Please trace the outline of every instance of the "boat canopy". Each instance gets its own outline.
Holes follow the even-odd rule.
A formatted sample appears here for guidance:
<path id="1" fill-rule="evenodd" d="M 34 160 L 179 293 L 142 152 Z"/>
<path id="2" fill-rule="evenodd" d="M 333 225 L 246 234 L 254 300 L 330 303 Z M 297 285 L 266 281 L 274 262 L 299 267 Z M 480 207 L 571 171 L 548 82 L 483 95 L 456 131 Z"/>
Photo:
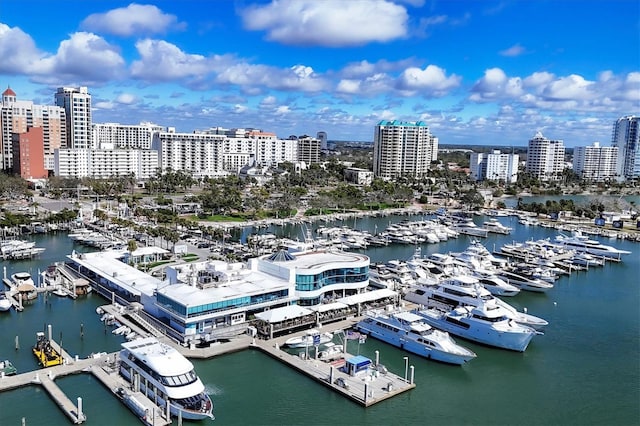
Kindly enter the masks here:
<path id="1" fill-rule="evenodd" d="M 313 306 L 309 306 L 309 309 L 322 313 L 328 311 L 341 309 L 348 308 L 348 305 L 345 304 L 340 302 L 332 302 L 334 303 L 329 303 L 318 305 Z"/>
<path id="2" fill-rule="evenodd" d="M 255 315 L 257 319 L 264 321 L 268 323 L 278 323 L 286 320 L 291 319 L 302 317 L 308 315 L 315 314 L 312 310 L 301 306 L 295 305 L 290 305 L 280 308 L 272 309 L 258 313 Z"/>

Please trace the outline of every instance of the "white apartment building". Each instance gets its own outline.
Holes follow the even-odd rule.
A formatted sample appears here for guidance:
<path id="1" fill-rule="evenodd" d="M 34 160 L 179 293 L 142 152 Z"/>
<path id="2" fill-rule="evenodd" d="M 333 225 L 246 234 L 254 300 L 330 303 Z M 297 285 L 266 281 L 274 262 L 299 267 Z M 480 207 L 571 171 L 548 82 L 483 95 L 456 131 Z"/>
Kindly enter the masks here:
<path id="1" fill-rule="evenodd" d="M 155 134 L 152 146 L 159 151 L 159 163 L 163 170 L 167 169 L 191 171 L 194 177 L 218 177 L 238 173 L 241 168 L 248 164 L 254 164 L 262 166 L 273 166 L 285 161 L 294 162 L 298 160 L 298 140 L 278 140 L 274 134 L 253 129 L 232 129 L 214 128 L 204 132 L 186 133 L 177 133 L 173 131 L 162 132 Z"/>
<path id="2" fill-rule="evenodd" d="M 500 150 L 495 150 L 491 153 L 471 153 L 470 164 L 471 178 L 477 181 L 486 180 L 503 181 L 507 183 L 513 183 L 517 182 L 519 157 L 517 154 L 503 154 Z"/>
<path id="3" fill-rule="evenodd" d="M 551 140 L 544 137 L 541 132 L 537 132 L 533 139 L 529 140 L 526 165 L 526 171 L 541 181 L 546 181 L 559 180 L 565 164 L 564 162 L 565 148 L 562 140 Z"/>
<path id="4" fill-rule="evenodd" d="M 60 87 L 55 94 L 55 104 L 65 110 L 67 131 L 66 130 L 67 140 L 66 147 L 79 149 L 98 148 L 93 144 L 91 105 L 91 96 L 88 92 L 87 87 L 69 88 L 71 87 Z"/>
<path id="5" fill-rule="evenodd" d="M 12 138 L 12 133 L 25 133 L 30 127 L 39 127 L 43 128 L 44 152 L 44 167 L 48 170 L 53 170 L 54 150 L 66 146 L 66 117 L 64 109 L 57 106 L 37 105 L 30 101 L 18 100 L 16 94 L 11 88 L 7 88 L 2 95 L 2 103 L 0 107 L 0 167 L 4 169 L 11 169 L 13 165 Z"/>
<path id="6" fill-rule="evenodd" d="M 592 146 L 578 147 L 574 148 L 573 170 L 582 178 L 597 181 L 601 181 L 613 178 L 616 178 L 617 172 L 618 151 L 618 146 L 600 146 L 599 142 L 594 142 Z"/>
<path id="7" fill-rule="evenodd" d="M 126 125 L 118 123 L 96 123 L 92 124 L 93 143 L 97 148 L 104 148 L 110 144 L 117 148 L 128 149 L 151 149 L 153 138 L 153 134 L 166 131 L 166 128 L 149 122 L 142 122 L 137 125 Z"/>
<path id="8" fill-rule="evenodd" d="M 619 118 L 613 125 L 612 146 L 617 147 L 619 155 L 616 169 L 617 178 L 621 180 L 636 178 L 640 177 L 640 116 L 628 116 Z"/>
<path id="9" fill-rule="evenodd" d="M 431 162 L 437 160 L 438 144 L 438 138 L 432 135 L 426 123 L 420 121 L 414 122 L 392 121 L 381 121 L 376 125 L 374 137 L 373 171 L 375 176 L 387 180 L 402 176 L 422 177 L 427 175 Z"/>
<path id="10" fill-rule="evenodd" d="M 55 153 L 55 165 L 54 172 L 56 176 L 65 177 L 74 177 L 78 178 L 89 177 L 101 179 L 128 175 L 133 173 L 137 179 L 148 179 L 155 175 L 158 165 L 158 152 L 154 150 L 110 149 L 57 149 Z"/>

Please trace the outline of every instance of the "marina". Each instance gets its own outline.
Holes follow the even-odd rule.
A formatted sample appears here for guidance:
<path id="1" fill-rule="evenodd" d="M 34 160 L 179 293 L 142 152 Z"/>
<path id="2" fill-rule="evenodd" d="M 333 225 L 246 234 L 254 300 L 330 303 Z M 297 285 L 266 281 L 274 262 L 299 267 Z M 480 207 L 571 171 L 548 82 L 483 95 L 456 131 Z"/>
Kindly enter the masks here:
<path id="1" fill-rule="evenodd" d="M 228 393 L 233 391 L 233 386 L 230 387 L 228 380 L 237 380 L 226 374 L 224 370 L 229 370 L 235 363 L 241 363 L 247 374 L 251 374 L 253 368 L 250 364 L 252 359 L 256 361 L 260 359 L 261 368 L 253 373 L 258 374 L 266 380 L 273 380 L 276 382 L 280 382 L 286 377 L 288 381 L 298 382 L 294 377 L 284 372 L 287 370 L 279 370 L 278 375 L 279 379 L 269 373 L 275 367 L 265 363 L 263 359 L 256 354 L 263 351 L 247 351 L 242 348 L 251 346 L 251 339 L 244 337 L 243 343 L 237 347 L 241 348 L 233 350 L 231 355 L 224 355 L 222 350 L 210 361 L 194 361 L 196 368 L 203 377 L 203 381 L 211 386 L 211 379 L 219 386 L 226 382 L 226 391 L 223 397 L 215 394 L 219 391 L 214 391 L 213 397 L 216 402 L 217 411 L 219 411 L 215 416 L 219 419 L 227 418 L 233 412 L 234 419 L 231 423 L 242 421 L 242 419 L 247 419 L 247 413 L 242 413 L 238 411 L 234 411 L 228 399 L 232 395 Z M 541 355 L 541 351 L 548 353 L 556 352 L 549 346 L 553 341 L 557 344 L 555 335 L 560 331 L 556 326 L 558 322 L 557 316 L 550 313 L 545 307 L 546 302 L 553 309 L 553 302 L 557 302 L 559 306 L 567 307 L 571 305 L 564 296 L 570 289 L 574 298 L 579 287 L 569 285 L 572 281 L 583 279 L 585 275 L 573 275 L 560 278 L 555 287 L 543 296 L 521 294 L 516 297 L 517 301 L 514 303 L 522 309 L 523 305 L 527 307 L 530 312 L 534 312 L 550 320 L 551 328 L 547 330 L 541 340 L 535 339 L 532 343 L 531 347 L 527 349 L 527 358 L 534 359 Z M 403 352 L 392 348 L 390 349 L 384 346 L 375 345 L 374 341 L 368 341 L 363 345 L 359 345 L 358 349 L 360 353 L 371 360 L 375 359 L 375 350 L 379 351 L 380 357 L 389 371 L 401 371 L 404 369 Z M 480 346 L 472 345 L 473 350 L 478 354 L 478 358 L 470 363 L 474 367 L 468 372 L 465 366 L 463 368 L 468 374 L 474 371 L 473 375 L 481 374 L 479 370 L 489 368 L 490 363 L 497 362 L 498 359 L 505 358 L 504 361 L 508 360 L 510 357 L 508 352 L 502 355 Z M 436 394 L 432 394 L 424 387 L 420 385 L 424 382 L 438 379 L 431 376 L 428 380 L 425 375 L 432 376 L 426 372 L 429 370 L 436 371 L 440 371 L 440 367 L 433 370 L 432 363 L 428 364 L 429 368 L 424 362 L 418 362 L 412 361 L 410 364 L 415 366 L 415 381 L 416 387 L 408 395 L 412 394 L 421 395 L 428 393 L 434 405 L 438 399 Z M 601 268 L 595 268 L 588 273 L 590 278 L 594 273 L 596 278 L 606 271 L 612 271 L 612 267 L 617 270 L 620 266 L 624 270 L 630 267 L 626 264 L 634 265 L 636 261 L 636 251 L 632 248 L 633 253 L 630 257 L 625 259 L 620 265 L 606 265 Z M 92 310 L 95 311 L 96 305 L 96 301 L 101 307 L 105 303 L 104 299 L 97 299 L 94 297 L 85 300 L 79 299 L 75 302 L 70 299 L 51 299 L 46 303 L 51 303 L 54 307 L 62 303 L 77 303 L 84 304 L 88 303 L 93 306 Z M 393 250 L 393 255 L 387 254 L 384 259 L 409 259 L 413 252 L 413 248 L 407 246 L 404 252 L 396 245 Z M 378 255 L 378 251 L 383 250 L 389 250 L 387 247 L 370 249 L 368 252 L 373 260 L 379 261 L 383 259 Z M 468 240 L 463 241 L 458 239 L 456 246 L 450 246 L 449 250 L 460 251 L 468 245 Z M 389 399 L 388 398 L 383 406 L 394 407 L 399 404 L 395 401 L 397 397 L 401 402 L 405 397 L 397 394 L 396 398 Z M 313 392 L 315 401 L 313 404 L 320 403 L 325 399 L 322 395 L 322 391 L 317 390 Z M 73 335 L 77 336 L 77 324 L 76 327 L 76 332 L 65 331 L 67 345 L 72 345 L 76 337 L 72 339 L 67 336 Z M 346 416 L 352 419 L 359 417 L 357 412 L 344 406 Z M 36 300 L 25 312 L 39 312 L 40 301 Z M 91 317 L 84 319 L 85 327 L 91 321 L 96 321 L 95 317 L 97 316 L 95 312 L 91 312 Z M 275 340 L 268 340 L 256 339 L 256 345 L 263 343 L 275 344 Z M 309 408 L 312 401 L 303 397 L 300 403 Z M 373 393 L 376 396 L 378 386 L 382 394 L 384 383 L 378 379 L 379 383 Z M 243 398 L 252 396 L 252 391 L 248 389 L 243 389 Z M 91 333 L 94 335 L 102 335 L 101 329 L 102 324 L 98 324 L 98 328 Z M 414 423 L 411 419 L 416 417 L 405 417 L 410 413 L 400 415 L 400 418 L 404 418 L 408 423 Z M 355 344 L 348 342 L 352 345 L 347 348 L 348 353 L 355 354 Z M 206 357 L 204 353 L 205 349 L 196 348 L 193 353 L 202 353 L 202 358 Z M 424 248 L 426 252 L 431 251 L 436 248 L 436 245 L 429 245 Z M 281 394 L 284 391 L 286 395 L 289 393 L 282 388 L 275 390 L 275 395 Z M 263 411 L 260 415 L 260 419 L 269 419 L 267 412 Z M 34 330 L 31 330 L 26 340 L 31 342 Z M 275 338 L 285 340 L 292 337 L 292 335 L 286 335 Z M 438 386 L 442 389 L 447 389 L 448 386 L 444 383 L 439 382 Z M 297 360 L 301 360 L 299 354 L 287 355 L 292 357 Z M 84 411 L 87 412 L 92 404 L 85 403 Z M 94 417 L 89 411 L 86 415 L 90 422 Z M 369 409 L 376 411 L 378 404 L 374 404 Z M 323 388 L 327 386 L 314 379 L 311 381 L 322 385 Z M 323 403 L 331 406 L 335 404 L 327 400 Z M 509 240 L 517 239 L 517 235 L 510 235 Z M 444 376 L 456 376 L 458 374 L 448 373 Z M 126 413 L 130 411 L 123 404 L 122 406 Z M 355 389 L 356 384 L 350 384 L 350 389 Z M 536 229 L 537 232 L 548 232 L 543 229 Z M 19 371 L 28 371 L 23 368 L 18 365 Z M 99 346 L 92 345 L 92 349 L 100 349 Z M 18 361 L 15 356 L 11 356 L 12 361 Z M 8 394 L 3 394 L 3 398 L 8 397 L 13 391 Z M 215 366 L 224 360 L 223 366 Z M 516 360 L 513 359 L 505 365 L 509 365 Z M 451 371 L 444 367 L 443 373 Z M 114 338 L 109 331 L 108 335 L 110 339 Z M 485 245 L 490 246 L 492 241 L 488 241 Z M 442 250 L 442 247 L 437 247 L 440 252 L 448 250 Z M 307 360 L 309 362 L 321 362 L 323 361 Z M 62 379 L 63 384 L 70 379 Z M 107 347 L 107 352 L 113 352 L 113 348 L 109 350 Z M 87 326 L 86 336 L 90 333 Z M 279 352 L 286 353 L 282 349 L 278 349 Z M 522 362 L 517 362 L 513 366 L 514 366 Z M 322 330 L 324 333 L 325 329 L 323 326 Z M 54 368 L 60 368 L 64 366 L 59 366 Z M 29 269 L 22 266 L 22 269 Z M 577 274 L 584 274 L 578 271 Z M 399 375 L 402 380 L 402 373 Z M 10 315 L 15 315 L 18 313 L 13 313 Z M 356 394 L 361 394 L 359 390 Z M 278 417 L 273 417 L 274 421 Z M 108 403 L 105 401 L 100 404 Z M 361 404 L 357 402 L 356 406 Z M 95 424 L 101 424 L 99 421 Z M 223 408 L 227 409 L 226 413 Z M 272 358 L 270 354 L 268 358 Z M 302 385 L 307 387 L 310 385 Z M 293 393 L 299 396 L 298 393 Z M 415 416 L 415 413 L 410 415 Z M 364 393 L 364 386 L 362 390 Z"/>

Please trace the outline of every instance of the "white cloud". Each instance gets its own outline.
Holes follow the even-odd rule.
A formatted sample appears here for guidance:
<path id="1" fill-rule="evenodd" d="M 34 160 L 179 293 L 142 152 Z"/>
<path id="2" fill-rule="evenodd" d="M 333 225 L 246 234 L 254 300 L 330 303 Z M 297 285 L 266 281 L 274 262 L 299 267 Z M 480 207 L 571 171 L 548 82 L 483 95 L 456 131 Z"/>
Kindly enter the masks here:
<path id="1" fill-rule="evenodd" d="M 131 65 L 131 73 L 133 77 L 143 80 L 152 82 L 176 80 L 191 77 L 197 77 L 206 75 L 216 68 L 218 64 L 222 63 L 230 59 L 222 56 L 216 56 L 209 58 L 202 55 L 192 54 L 185 53 L 175 45 L 162 40 L 145 39 L 137 42 L 136 47 L 140 56 L 140 60 L 134 61 Z"/>
<path id="2" fill-rule="evenodd" d="M 517 44 L 513 46 L 512 46 L 507 49 L 500 51 L 499 54 L 503 56 L 510 57 L 516 57 L 521 55 L 525 53 L 526 52 L 525 48 L 518 44 Z"/>
<path id="3" fill-rule="evenodd" d="M 241 11 L 245 28 L 251 30 L 266 31 L 268 40 L 290 45 L 338 47 L 363 45 L 373 42 L 386 42 L 407 36 L 408 15 L 405 8 L 385 0 L 356 1 L 328 0 L 275 0 L 264 6 L 252 6 Z"/>
<path id="4" fill-rule="evenodd" d="M 241 114 L 247 112 L 249 108 L 248 107 L 244 105 L 236 104 L 235 106 L 234 104 L 233 112 L 237 114 Z"/>
<path id="5" fill-rule="evenodd" d="M 460 85 L 461 77 L 454 75 L 447 77 L 445 70 L 434 65 L 428 65 L 424 70 L 416 67 L 411 67 L 405 70 L 399 77 L 397 81 L 397 88 L 411 92 L 420 92 L 420 94 L 439 97 L 443 96 L 453 89 Z"/>
<path id="6" fill-rule="evenodd" d="M 67 83 L 72 82 L 90 85 L 97 85 L 121 78 L 125 63 L 117 47 L 109 44 L 103 38 L 92 33 L 78 32 L 71 35 L 69 39 L 62 41 L 55 55 L 47 57 L 39 61 L 32 76 L 33 81 L 52 83 Z"/>
<path id="7" fill-rule="evenodd" d="M 13 74 L 28 74 L 33 72 L 38 63 L 45 55 L 37 49 L 33 39 L 27 34 L 17 27 L 12 28 L 0 22 L 0 59 L 0 73 Z"/>
<path id="8" fill-rule="evenodd" d="M 126 7 L 114 9 L 104 13 L 98 13 L 88 16 L 81 24 L 81 28 L 94 32 L 110 34 L 119 36 L 146 35 L 164 33 L 171 28 L 183 29 L 185 25 L 177 22 L 176 16 L 164 13 L 154 5 L 143 5 L 132 3 Z"/>
<path id="9" fill-rule="evenodd" d="M 340 80 L 336 88 L 339 93 L 352 94 L 357 94 L 360 90 L 360 81 L 352 79 L 344 79 Z"/>
<path id="10" fill-rule="evenodd" d="M 135 95 L 128 93 L 123 93 L 119 95 L 118 95 L 116 99 L 116 101 L 120 104 L 130 105 L 135 103 L 139 100 L 138 99 Z"/>
<path id="11" fill-rule="evenodd" d="M 267 96 L 260 101 L 260 106 L 264 106 L 265 107 L 269 106 L 273 106 L 276 104 L 277 100 L 275 96 Z"/>
<path id="12" fill-rule="evenodd" d="M 477 81 L 472 88 L 470 99 L 477 102 L 486 102 L 515 97 L 522 95 L 522 81 L 519 77 L 511 78 L 507 77 L 503 70 L 497 68 L 493 68 L 485 71 L 484 77 Z"/>

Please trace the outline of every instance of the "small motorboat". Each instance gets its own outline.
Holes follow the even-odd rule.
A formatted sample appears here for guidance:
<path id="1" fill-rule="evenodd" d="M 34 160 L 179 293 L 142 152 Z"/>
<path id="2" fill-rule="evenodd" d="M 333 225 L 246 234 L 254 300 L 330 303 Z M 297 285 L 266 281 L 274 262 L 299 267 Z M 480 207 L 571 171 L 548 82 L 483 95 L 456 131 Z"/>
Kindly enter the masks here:
<path id="1" fill-rule="evenodd" d="M 59 297 L 67 297 L 68 295 L 66 291 L 61 287 L 59 287 L 54 290 L 51 292 L 55 295 Z"/>
<path id="2" fill-rule="evenodd" d="M 9 360 L 3 360 L 5 361 L 0 361 L 0 375 L 5 376 L 10 376 L 15 375 L 17 374 L 17 370 Z"/>
<path id="3" fill-rule="evenodd" d="M 8 311 L 11 309 L 12 305 L 11 301 L 8 298 L 5 293 L 6 292 L 0 292 L 0 312 Z"/>
<path id="4" fill-rule="evenodd" d="M 305 335 L 294 337 L 286 340 L 284 345 L 293 348 L 301 348 L 314 346 L 321 345 L 331 342 L 333 338 L 333 334 L 328 332 L 321 333 L 317 330 L 313 329 L 308 331 Z"/>

